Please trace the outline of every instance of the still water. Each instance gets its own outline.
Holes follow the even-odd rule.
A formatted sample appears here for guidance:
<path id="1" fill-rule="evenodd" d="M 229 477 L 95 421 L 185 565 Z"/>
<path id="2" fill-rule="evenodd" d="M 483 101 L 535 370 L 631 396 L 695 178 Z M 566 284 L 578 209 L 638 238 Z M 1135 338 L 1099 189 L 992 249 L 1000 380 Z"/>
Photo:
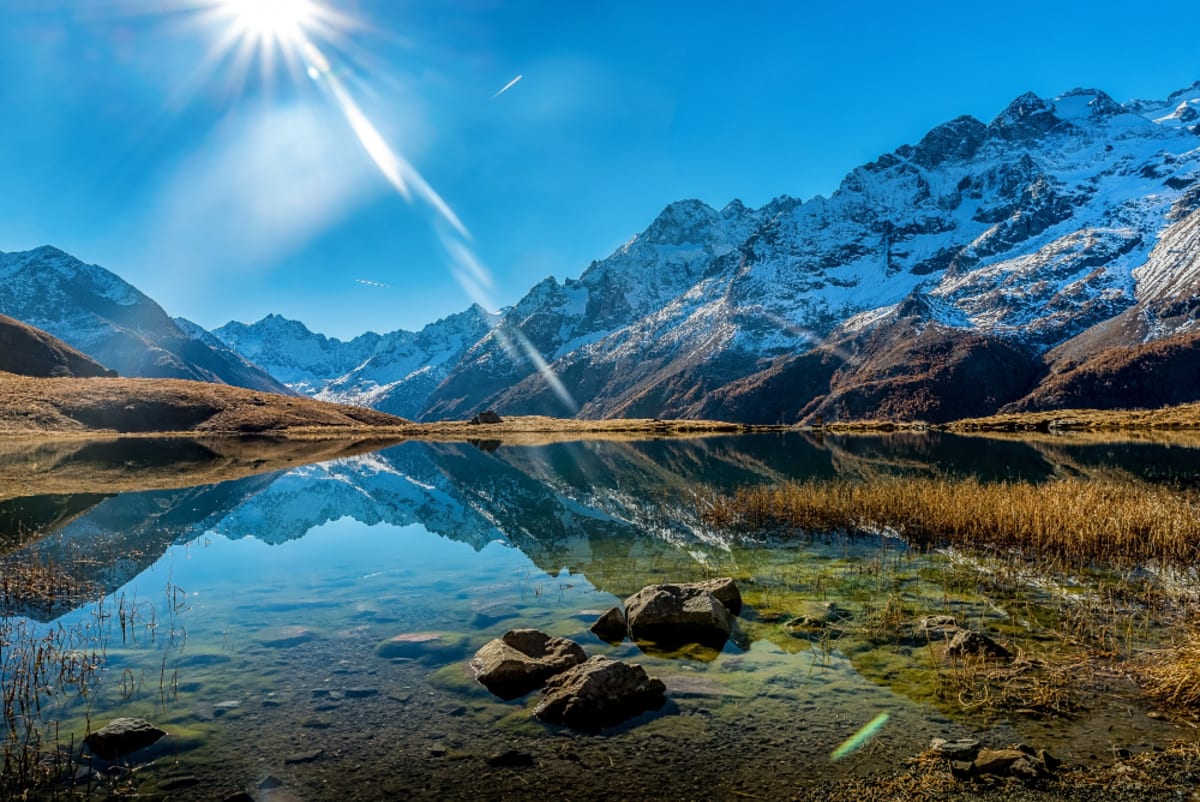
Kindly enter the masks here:
<path id="1" fill-rule="evenodd" d="M 833 777 L 868 776 L 900 766 L 936 738 L 976 737 L 998 746 L 1025 740 L 1070 760 L 1163 743 L 1179 734 L 1166 722 L 1129 714 L 1129 700 L 1115 687 L 1111 700 L 1065 716 L 969 710 L 938 686 L 945 671 L 930 650 L 884 637 L 867 640 L 790 629 L 796 617 L 831 614 L 884 627 L 904 626 L 894 615 L 950 614 L 1017 644 L 1040 635 L 1021 627 L 1010 601 L 989 596 L 963 566 L 963 555 L 911 553 L 900 540 L 883 535 L 786 537 L 714 530 L 703 522 L 706 499 L 743 485 L 809 478 L 939 475 L 1042 481 L 1058 476 L 1118 475 L 1188 487 L 1200 482 L 1196 447 L 1176 442 L 1017 441 L 928 434 L 822 438 L 790 434 L 527 446 L 409 442 L 372 453 L 197 487 L 114 494 L 21 495 L 0 503 L 0 544 L 6 566 L 40 566 L 55 577 L 45 592 L 8 601 L 5 682 L 13 691 L 14 633 L 53 639 L 62 653 L 86 656 L 85 682 L 57 684 L 21 725 L 70 756 L 74 792 L 148 794 L 175 799 L 226 799 L 241 791 L 259 799 L 785 798 Z M 504 703 L 470 678 L 465 661 L 489 639 L 523 626 L 574 639 L 588 652 L 639 663 L 667 684 L 667 706 L 599 735 L 580 735 L 530 718 L 539 694 Z M 649 583 L 691 581 L 734 576 L 748 605 L 723 651 L 644 654 L 634 644 L 606 645 L 588 631 L 598 615 Z M 169 733 L 154 746 L 111 764 L 79 759 L 81 737 L 121 715 L 147 719 Z M 835 761 L 837 747 L 883 712 L 888 720 L 866 747 Z M 179 446 L 138 440 L 142 455 Z"/>

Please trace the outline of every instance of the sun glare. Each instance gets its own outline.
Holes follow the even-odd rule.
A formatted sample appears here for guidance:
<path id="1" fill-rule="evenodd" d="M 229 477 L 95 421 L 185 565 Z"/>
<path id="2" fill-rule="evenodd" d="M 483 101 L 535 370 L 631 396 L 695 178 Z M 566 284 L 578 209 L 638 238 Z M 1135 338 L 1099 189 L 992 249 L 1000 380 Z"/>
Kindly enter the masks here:
<path id="1" fill-rule="evenodd" d="M 310 0 L 221 0 L 224 10 L 233 17 L 237 25 L 248 34 L 264 39 L 274 39 L 282 41 L 295 40 L 302 35 L 306 26 L 312 23 L 317 15 L 317 6 Z"/>

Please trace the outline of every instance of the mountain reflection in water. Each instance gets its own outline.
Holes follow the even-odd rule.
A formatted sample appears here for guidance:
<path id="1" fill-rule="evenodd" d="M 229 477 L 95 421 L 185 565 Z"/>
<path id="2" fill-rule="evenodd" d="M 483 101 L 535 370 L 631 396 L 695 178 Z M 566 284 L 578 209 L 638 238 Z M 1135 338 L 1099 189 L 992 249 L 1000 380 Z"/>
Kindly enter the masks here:
<path id="1" fill-rule="evenodd" d="M 0 453 L 0 472 L 28 477 L 0 500 L 0 567 L 6 580 L 29 568 L 34 593 L 6 597 L 1 626 L 96 656 L 86 694 L 46 696 L 32 725 L 65 747 L 114 717 L 145 717 L 169 733 L 159 745 L 132 756 L 137 772 L 107 772 L 123 793 L 186 800 L 224 799 L 279 783 L 279 797 L 317 800 L 553 798 L 564 792 L 617 799 L 786 798 L 819 783 L 892 769 L 939 737 L 1030 741 L 1066 759 L 1105 752 L 1113 744 L 1164 743 L 1174 732 L 1168 723 L 1129 713 L 1131 698 L 1107 692 L 1081 715 L 996 722 L 939 690 L 947 675 L 924 646 L 896 638 L 906 618 L 948 612 L 1017 646 L 1037 638 L 961 562 L 911 549 L 887 534 L 778 538 L 712 529 L 702 517 L 708 497 L 747 485 L 791 480 L 920 475 L 1044 481 L 1056 476 L 1092 475 L 1194 485 L 1196 447 L 1180 441 L 1024 440 L 905 433 L 872 438 L 794 433 L 638 441 L 584 441 L 543 445 L 408 442 L 373 451 L 361 444 L 236 444 L 142 443 Z M 465 669 L 470 654 L 507 630 L 528 627 L 575 640 L 590 654 L 637 662 L 666 683 L 668 704 L 595 737 L 557 730 L 530 717 L 538 693 L 507 702 L 488 693 Z M 588 630 L 598 615 L 646 585 L 727 576 L 739 582 L 745 605 L 724 648 L 660 653 L 646 645 L 604 643 Z M 834 762 L 831 756 L 872 722 L 871 740 Z M 95 797 L 116 789 L 79 766 Z M 1037 613 L 1051 630 L 1062 610 L 1047 606 Z"/>

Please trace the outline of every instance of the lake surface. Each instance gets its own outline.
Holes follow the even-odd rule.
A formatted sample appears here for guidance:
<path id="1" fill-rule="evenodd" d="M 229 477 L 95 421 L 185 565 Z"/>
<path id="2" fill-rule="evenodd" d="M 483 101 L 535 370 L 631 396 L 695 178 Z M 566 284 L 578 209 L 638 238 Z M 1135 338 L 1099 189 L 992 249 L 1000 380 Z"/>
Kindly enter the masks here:
<path id="1" fill-rule="evenodd" d="M 1119 476 L 1182 487 L 1200 484 L 1200 448 L 1180 441 L 1008 440 L 925 434 L 851 438 L 789 434 L 523 446 L 410 442 L 363 455 L 197 487 L 116 494 L 23 495 L 0 502 L 0 549 L 8 576 L 33 566 L 45 576 L 42 592 L 9 599 L 4 682 L 13 690 L 17 635 L 53 644 L 80 676 L 51 681 L 18 731 L 74 752 L 84 734 L 121 715 L 145 718 L 170 733 L 159 743 L 112 765 L 95 760 L 70 767 L 78 791 L 164 794 L 174 799 L 224 799 L 239 791 L 274 799 L 531 798 L 786 798 L 832 778 L 874 775 L 923 751 L 932 737 L 976 737 L 996 746 L 1024 740 L 1070 761 L 1153 747 L 1184 734 L 1166 721 L 1130 714 L 1130 690 L 1115 681 L 1109 695 L 1061 717 L 1040 711 L 1001 714 L 960 704 L 938 688 L 946 673 L 927 648 L 793 632 L 786 622 L 822 609 L 884 626 L 894 605 L 907 615 L 948 613 L 1017 644 L 1043 636 L 972 577 L 982 558 L 946 552 L 915 553 L 894 537 L 824 535 L 799 538 L 714 530 L 702 518 L 707 498 L 751 484 L 810 478 L 937 475 L 1044 481 L 1060 476 Z M 465 663 L 484 642 L 520 626 L 575 639 L 588 651 L 639 663 L 668 686 L 667 707 L 596 736 L 542 724 L 529 715 L 539 694 L 504 703 L 470 678 Z M 691 581 L 733 575 L 748 605 L 723 651 L 646 654 L 630 643 L 606 645 L 588 631 L 598 615 L 649 583 Z M 881 713 L 888 721 L 864 747 L 837 761 L 833 752 Z M 180 444 L 142 440 L 119 453 L 168 454 Z M 1020 601 L 1062 615 L 1045 588 Z M 1135 636 L 1153 640 L 1152 625 Z"/>

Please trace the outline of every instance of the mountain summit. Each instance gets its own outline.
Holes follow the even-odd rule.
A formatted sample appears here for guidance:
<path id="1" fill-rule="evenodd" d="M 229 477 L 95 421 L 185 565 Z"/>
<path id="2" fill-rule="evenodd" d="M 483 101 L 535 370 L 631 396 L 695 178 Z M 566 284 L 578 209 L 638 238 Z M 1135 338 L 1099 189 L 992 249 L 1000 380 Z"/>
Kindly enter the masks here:
<path id="1" fill-rule="evenodd" d="M 166 317 L 157 306 L 109 274 L 50 250 L 0 256 L 0 285 L 12 288 L 0 311 L 41 326 L 124 374 L 133 372 L 117 358 L 130 338 L 153 339 L 155 359 L 173 366 L 181 351 L 161 343 L 197 343 L 215 354 L 232 348 L 297 391 L 418 419 L 466 418 L 486 407 L 508 414 L 726 418 L 756 422 L 875 417 L 946 418 L 1065 404 L 1139 406 L 1200 397 L 1200 384 L 1152 389 L 1141 376 L 1170 377 L 1200 346 L 1200 86 L 1199 82 L 1162 100 L 1118 103 L 1099 89 L 1076 89 L 1054 98 L 1019 95 L 988 123 L 962 115 L 848 173 L 834 193 L 801 201 L 784 195 L 755 210 L 735 200 L 719 210 L 695 199 L 673 202 L 639 234 L 575 278 L 542 280 L 514 305 L 494 314 L 475 306 L 414 332 L 368 333 L 342 343 L 275 315 L 250 325 L 232 322 L 212 333 Z"/>

